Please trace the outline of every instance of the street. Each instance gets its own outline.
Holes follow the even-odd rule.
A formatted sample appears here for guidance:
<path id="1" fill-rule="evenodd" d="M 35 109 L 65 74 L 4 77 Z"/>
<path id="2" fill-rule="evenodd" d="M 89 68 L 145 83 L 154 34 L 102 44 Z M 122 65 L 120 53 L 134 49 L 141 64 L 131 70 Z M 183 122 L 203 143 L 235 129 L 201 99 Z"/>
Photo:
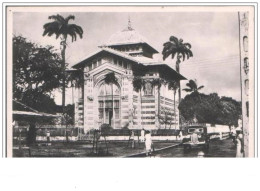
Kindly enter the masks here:
<path id="1" fill-rule="evenodd" d="M 236 153 L 235 148 L 235 146 L 231 139 L 226 139 L 224 140 L 211 140 L 210 145 L 210 149 L 209 147 L 208 153 L 205 153 L 204 157 L 235 157 Z M 199 148 L 195 148 L 191 150 L 188 152 L 184 152 L 184 150 L 182 146 L 178 146 L 178 147 L 168 149 L 156 152 L 155 157 L 198 157 L 198 153 L 203 150 Z"/>

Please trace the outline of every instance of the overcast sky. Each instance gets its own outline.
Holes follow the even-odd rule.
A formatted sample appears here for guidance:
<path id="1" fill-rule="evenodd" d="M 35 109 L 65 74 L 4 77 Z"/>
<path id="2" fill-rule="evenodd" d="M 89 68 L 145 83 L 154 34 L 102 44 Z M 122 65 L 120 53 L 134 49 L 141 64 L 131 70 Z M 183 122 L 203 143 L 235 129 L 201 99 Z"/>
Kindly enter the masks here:
<path id="1" fill-rule="evenodd" d="M 83 38 L 71 43 L 70 37 L 66 54 L 67 62 L 71 66 L 82 60 L 91 53 L 97 51 L 97 46 L 102 44 L 108 40 L 111 35 L 126 28 L 129 16 L 130 16 L 133 28 L 146 38 L 152 46 L 160 52 L 160 53 L 153 58 L 161 60 L 162 56 L 163 43 L 167 41 L 171 35 L 178 37 L 191 44 L 194 57 L 181 63 L 181 73 L 188 79 L 196 79 L 199 85 L 206 86 L 200 91 L 207 94 L 215 92 L 222 96 L 228 96 L 240 101 L 241 100 L 240 91 L 240 76 L 238 22 L 238 17 L 237 12 L 219 12 L 215 13 L 209 12 L 170 12 L 164 13 L 160 12 L 146 13 L 102 13 L 98 12 L 84 13 L 86 12 L 76 13 L 58 13 L 64 16 L 71 14 L 75 15 L 76 19 L 71 22 L 81 26 L 84 31 Z M 43 25 L 48 22 L 48 15 L 58 14 L 57 12 L 31 13 L 21 13 L 15 12 L 13 19 L 13 33 L 16 35 L 21 35 L 27 38 L 31 41 L 43 45 L 54 45 L 59 51 L 59 41 L 52 37 L 42 37 L 43 29 Z M 166 62 L 175 68 L 175 60 L 168 58 Z M 68 92 L 66 103 L 69 103 L 71 98 Z M 186 87 L 187 80 L 182 83 L 182 89 Z M 57 94 L 57 103 L 60 104 L 60 96 Z M 181 95 L 185 96 L 184 91 Z"/>

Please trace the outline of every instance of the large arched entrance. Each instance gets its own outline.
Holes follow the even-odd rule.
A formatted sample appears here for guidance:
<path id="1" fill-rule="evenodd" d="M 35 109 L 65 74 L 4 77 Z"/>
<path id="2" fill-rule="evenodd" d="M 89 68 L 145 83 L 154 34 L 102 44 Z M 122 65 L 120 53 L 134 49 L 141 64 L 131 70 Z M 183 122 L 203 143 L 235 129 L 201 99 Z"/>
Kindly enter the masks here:
<path id="1" fill-rule="evenodd" d="M 102 82 L 99 87 L 98 90 L 98 109 L 99 121 L 110 125 L 115 128 L 119 128 L 120 126 L 120 104 L 121 106 L 120 99 L 121 95 L 120 97 L 121 92 L 120 87 L 118 84 L 106 84 L 103 82 Z"/>

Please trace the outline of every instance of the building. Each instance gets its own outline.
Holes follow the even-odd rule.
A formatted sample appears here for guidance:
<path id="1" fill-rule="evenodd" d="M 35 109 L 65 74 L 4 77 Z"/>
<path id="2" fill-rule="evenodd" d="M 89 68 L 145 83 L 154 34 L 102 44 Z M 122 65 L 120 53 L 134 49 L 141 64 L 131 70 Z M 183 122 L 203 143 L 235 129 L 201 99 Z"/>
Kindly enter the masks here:
<path id="1" fill-rule="evenodd" d="M 77 127 L 84 127 L 85 132 L 93 128 L 97 128 L 104 123 L 109 124 L 114 128 L 118 128 L 127 127 L 131 129 L 141 129 L 139 128 L 153 129 L 161 127 L 174 128 L 179 129 L 179 117 L 177 96 L 174 103 L 174 92 L 168 90 L 167 86 L 156 83 L 163 79 L 166 81 L 175 81 L 184 80 L 185 78 L 163 62 L 156 61 L 152 55 L 159 52 L 149 44 L 147 40 L 131 27 L 130 20 L 127 28 L 111 36 L 108 42 L 98 48 L 98 51 L 90 55 L 85 59 L 73 66 L 73 68 L 83 72 L 84 78 L 84 83 L 83 87 L 78 89 L 78 96 L 75 106 L 75 119 Z M 135 77 L 142 79 L 143 85 L 142 91 L 135 91 L 133 85 L 133 81 Z M 113 85 L 105 83 L 105 76 L 112 72 L 116 76 L 116 81 Z"/>

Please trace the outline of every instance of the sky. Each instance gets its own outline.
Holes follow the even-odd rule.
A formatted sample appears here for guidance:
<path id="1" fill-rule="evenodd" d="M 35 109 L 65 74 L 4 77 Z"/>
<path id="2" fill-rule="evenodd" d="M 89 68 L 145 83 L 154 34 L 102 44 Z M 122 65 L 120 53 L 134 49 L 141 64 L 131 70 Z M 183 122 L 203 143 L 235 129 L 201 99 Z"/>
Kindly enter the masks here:
<path id="1" fill-rule="evenodd" d="M 62 14 L 65 17 L 71 14 L 75 15 L 75 20 L 71 22 L 81 26 L 84 32 L 82 39 L 78 38 L 75 42 L 71 43 L 71 39 L 68 40 L 68 46 L 66 50 L 66 62 L 71 66 L 81 61 L 90 54 L 96 51 L 98 46 L 107 42 L 111 35 L 126 28 L 129 16 L 133 28 L 146 38 L 150 44 L 159 52 L 154 58 L 158 60 L 162 60 L 162 55 L 163 43 L 168 41 L 171 35 L 181 38 L 192 45 L 191 49 L 194 55 L 193 57 L 181 63 L 180 68 L 181 74 L 188 79 L 196 79 L 199 86 L 203 85 L 205 86 L 200 92 L 206 94 L 213 93 L 217 93 L 221 96 L 226 96 L 231 97 L 239 101 L 241 100 L 240 83 L 239 39 L 238 20 L 237 12 L 196 12 L 191 12 L 95 12 L 15 12 L 13 15 L 13 35 L 21 35 L 31 41 L 43 45 L 53 45 L 59 52 L 59 41 L 52 37 L 43 37 L 43 25 L 48 22 L 48 15 Z M 175 69 L 176 60 L 169 57 L 165 62 Z M 60 92 L 55 92 L 55 100 L 57 104 L 61 104 L 61 97 Z M 71 90 L 67 90 L 66 103 L 71 103 Z M 181 84 L 182 89 L 185 88 L 188 81 L 183 81 Z M 187 94 L 182 90 L 182 98 Z"/>

